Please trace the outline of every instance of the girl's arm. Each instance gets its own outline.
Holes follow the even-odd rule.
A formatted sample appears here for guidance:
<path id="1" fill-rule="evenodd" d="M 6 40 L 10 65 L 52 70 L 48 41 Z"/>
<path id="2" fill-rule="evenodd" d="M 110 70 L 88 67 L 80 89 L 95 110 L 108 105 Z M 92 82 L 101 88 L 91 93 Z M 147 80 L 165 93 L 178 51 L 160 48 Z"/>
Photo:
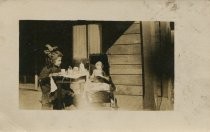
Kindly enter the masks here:
<path id="1" fill-rule="evenodd" d="M 103 77 L 108 80 L 109 80 L 109 75 L 108 77 L 104 71 L 101 73 L 103 73 Z"/>
<path id="2" fill-rule="evenodd" d="M 40 73 L 39 78 L 39 79 L 43 79 L 49 77 L 50 73 L 50 69 L 49 69 L 46 67 L 44 67 Z"/>
<path id="3" fill-rule="evenodd" d="M 39 77 L 39 81 L 41 84 L 45 83 L 49 83 L 50 79 L 49 77 L 50 73 L 51 72 L 49 68 L 46 67 L 48 66 L 44 67 L 40 73 Z"/>
<path id="4" fill-rule="evenodd" d="M 54 76 L 58 76 L 60 71 L 60 69 L 58 68 L 52 68 L 54 67 L 50 68 L 49 69 L 46 65 L 46 67 L 44 67 L 40 73 L 39 78 L 39 79 L 43 79 Z"/>

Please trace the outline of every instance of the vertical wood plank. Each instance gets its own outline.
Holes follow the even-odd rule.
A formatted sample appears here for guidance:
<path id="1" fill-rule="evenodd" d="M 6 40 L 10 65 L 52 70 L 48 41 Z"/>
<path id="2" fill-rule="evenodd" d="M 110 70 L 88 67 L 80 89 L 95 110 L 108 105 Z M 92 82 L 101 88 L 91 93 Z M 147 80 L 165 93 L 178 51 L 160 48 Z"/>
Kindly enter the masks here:
<path id="1" fill-rule="evenodd" d="M 38 90 L 38 76 L 39 75 L 35 74 L 35 90 Z"/>
<path id="2" fill-rule="evenodd" d="M 97 24 L 89 24 L 88 27 L 88 40 L 89 50 L 89 54 L 101 53 L 101 39 L 102 41 L 101 36 L 102 36 L 101 33 L 101 25 Z"/>
<path id="3" fill-rule="evenodd" d="M 87 43 L 86 40 L 87 42 L 86 38 L 87 40 L 86 32 L 86 25 L 75 25 L 77 26 L 73 26 L 73 59 L 82 59 L 87 58 Z"/>
<path id="4" fill-rule="evenodd" d="M 168 41 L 169 39 L 170 41 L 169 36 L 169 24 L 166 22 L 160 22 L 161 36 L 161 47 L 164 47 L 162 48 L 166 47 L 167 44 L 169 44 Z M 164 97 L 168 97 L 168 80 L 164 77 L 166 76 L 162 75 L 162 96 Z"/>
<path id="5" fill-rule="evenodd" d="M 146 109 L 155 110 L 155 106 L 154 89 L 154 84 L 153 86 L 154 77 L 151 71 L 150 66 L 150 59 L 152 56 L 154 45 L 155 40 L 154 39 L 155 32 L 153 22 L 142 22 L 142 27 L 143 45 L 143 61 L 144 67 L 143 71 L 144 79 L 144 109 Z"/>

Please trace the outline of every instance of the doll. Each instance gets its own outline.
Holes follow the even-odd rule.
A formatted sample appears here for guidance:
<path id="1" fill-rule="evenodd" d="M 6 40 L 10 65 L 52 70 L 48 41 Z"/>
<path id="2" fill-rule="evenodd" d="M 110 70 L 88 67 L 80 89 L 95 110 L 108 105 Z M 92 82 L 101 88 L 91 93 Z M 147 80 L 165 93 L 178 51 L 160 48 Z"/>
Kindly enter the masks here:
<path id="1" fill-rule="evenodd" d="M 96 62 L 95 67 L 97 69 L 94 69 L 92 74 L 90 78 L 92 82 L 105 82 L 105 83 L 109 82 L 109 77 L 106 77 L 105 72 L 103 70 L 103 63 L 101 61 L 97 61 L 99 62 Z"/>

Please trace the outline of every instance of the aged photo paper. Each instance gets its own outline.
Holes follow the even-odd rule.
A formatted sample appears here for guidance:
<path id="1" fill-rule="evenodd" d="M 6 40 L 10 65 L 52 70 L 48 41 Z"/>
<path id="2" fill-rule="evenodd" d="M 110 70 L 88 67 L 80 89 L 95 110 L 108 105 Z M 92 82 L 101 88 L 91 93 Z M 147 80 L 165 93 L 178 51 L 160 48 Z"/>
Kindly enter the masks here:
<path id="1" fill-rule="evenodd" d="M 123 0 L 104 1 L 88 0 L 71 1 L 63 0 L 59 1 L 55 0 L 50 1 L 8 0 L 0 0 L 0 50 L 1 72 L 0 83 L 1 88 L 0 97 L 0 131 L 18 131 L 22 132 L 55 131 L 95 132 L 100 131 L 104 132 L 165 131 L 180 131 L 205 132 L 210 131 L 210 107 L 209 99 L 210 95 L 209 85 L 210 75 L 209 71 L 210 63 L 209 53 L 210 31 L 210 0 L 198 0 L 162 0 L 158 1 L 152 0 L 135 0 L 131 1 Z"/>

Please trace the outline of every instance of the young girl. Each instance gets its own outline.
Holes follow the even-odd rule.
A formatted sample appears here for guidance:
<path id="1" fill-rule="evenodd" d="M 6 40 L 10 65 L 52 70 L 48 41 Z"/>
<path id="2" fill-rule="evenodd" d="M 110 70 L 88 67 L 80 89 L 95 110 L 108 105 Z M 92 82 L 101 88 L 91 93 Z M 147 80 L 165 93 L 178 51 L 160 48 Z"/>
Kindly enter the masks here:
<path id="1" fill-rule="evenodd" d="M 56 100 L 56 91 L 52 93 L 50 93 L 51 91 L 50 77 L 58 75 L 61 71 L 60 65 L 61 65 L 63 54 L 59 51 L 56 49 L 55 49 L 49 45 L 47 45 L 45 46 L 49 49 L 44 51 L 47 56 L 48 64 L 43 68 L 39 76 L 39 80 L 41 88 L 42 94 L 41 102 L 42 104 L 42 109 L 51 109 L 52 104 L 52 102 L 54 107 L 55 106 L 57 105 L 52 101 Z M 69 93 L 65 91 L 61 91 L 65 94 L 66 92 L 67 94 Z M 55 107 L 52 109 L 56 109 Z M 70 100 L 72 99 L 70 98 L 69 98 Z"/>

